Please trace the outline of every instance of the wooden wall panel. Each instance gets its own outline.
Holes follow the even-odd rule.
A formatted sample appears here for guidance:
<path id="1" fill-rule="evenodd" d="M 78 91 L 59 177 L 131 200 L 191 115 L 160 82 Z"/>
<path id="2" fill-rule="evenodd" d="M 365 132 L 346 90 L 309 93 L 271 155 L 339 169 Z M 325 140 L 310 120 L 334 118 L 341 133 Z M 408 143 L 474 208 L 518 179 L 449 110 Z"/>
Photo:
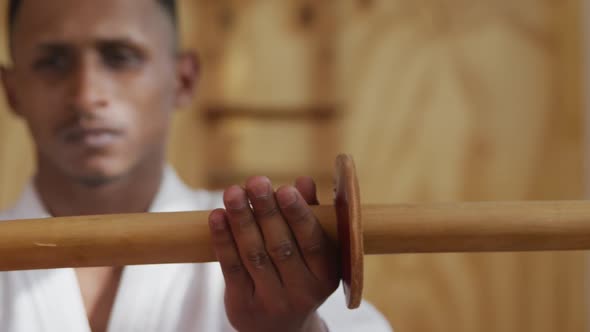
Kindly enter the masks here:
<path id="1" fill-rule="evenodd" d="M 208 140 L 205 134 L 206 130 L 201 117 L 196 106 L 202 94 L 201 92 L 203 84 L 199 82 L 195 100 L 193 104 L 185 109 L 178 111 L 173 120 L 173 124 L 170 141 L 168 148 L 168 159 L 174 166 L 183 180 L 188 184 L 194 187 L 203 187 L 207 184 L 206 177 L 206 158 L 204 154 Z M 195 36 L 197 25 L 195 20 L 196 4 L 194 0 L 182 0 L 178 2 L 179 7 L 180 27 L 179 32 L 181 36 L 182 43 L 184 50 L 196 53 L 197 43 Z M 201 75 L 206 74 L 207 70 L 203 67 Z"/>
<path id="2" fill-rule="evenodd" d="M 332 53 L 332 30 L 334 17 L 333 12 L 334 1 L 288 0 L 284 1 L 266 0 L 243 1 L 229 0 L 218 1 L 198 0 L 193 5 L 196 24 L 194 37 L 198 44 L 203 62 L 207 71 L 202 88 L 203 99 L 206 104 L 272 108 L 276 111 L 305 106 L 331 103 L 333 95 L 331 80 L 332 76 L 330 61 Z"/>
<path id="3" fill-rule="evenodd" d="M 14 116 L 3 110 L 0 114 L 0 209 L 7 207 L 13 202 L 20 193 L 24 184 L 28 182 L 33 169 L 33 160 L 32 147 L 29 139 L 25 132 L 25 127 L 23 123 Z"/>
<path id="4" fill-rule="evenodd" d="M 22 186 L 28 182 L 33 170 L 32 146 L 30 140 L 26 134 L 25 124 L 9 111 L 4 99 L 4 95 L 2 92 L 0 95 L 0 209 L 8 207 L 18 196 L 22 190 Z M 5 63 L 9 61 L 8 50 L 4 46 L 6 43 L 5 16 L 0 14 L 0 63 Z M 0 4 L 5 5 L 4 0 Z"/>
<path id="5" fill-rule="evenodd" d="M 193 3 L 195 18 L 194 38 L 203 62 L 204 72 L 198 105 L 208 129 L 206 136 L 209 143 L 205 151 L 209 186 L 218 189 L 233 183 L 242 182 L 248 175 L 268 173 L 278 183 L 292 182 L 295 176 L 303 174 L 313 175 L 322 183 L 321 188 L 330 187 L 333 157 L 337 152 L 337 124 L 338 108 L 334 103 L 333 64 L 335 40 L 333 33 L 336 17 L 333 13 L 336 1 L 315 2 L 304 0 L 277 1 L 271 0 L 236 1 L 218 1 L 200 0 Z M 332 193 L 330 188 L 325 193 Z"/>
<path id="6" fill-rule="evenodd" d="M 252 174 L 261 174 L 275 170 L 274 177 L 282 177 L 294 174 L 318 174 L 318 170 L 314 169 L 314 156 L 313 127 L 303 121 L 296 121 L 292 123 L 288 121 L 274 120 L 259 121 L 240 117 L 210 123 L 210 140 L 211 150 L 215 152 L 210 154 L 209 164 L 211 168 L 211 174 L 221 178 L 225 175 L 234 174 L 233 181 L 242 180 Z M 289 151 L 285 154 L 285 142 L 289 142 Z M 266 158 L 260 158 L 263 153 Z"/>
<path id="7" fill-rule="evenodd" d="M 582 172 L 583 140 L 581 96 L 580 20 L 577 1 L 476 1 L 383 1 L 344 1 L 340 8 L 338 91 L 346 107 L 344 148 L 356 156 L 364 201 L 369 203 L 422 201 L 553 199 L 582 198 Z M 367 296 L 381 308 L 399 331 L 582 331 L 586 329 L 586 265 L 584 253 L 537 253 L 533 254 L 407 255 L 368 258 L 367 267 Z"/>
<path id="8" fill-rule="evenodd" d="M 341 91 L 348 103 L 349 118 L 345 146 L 354 152 L 363 170 L 372 174 L 391 174 L 384 182 L 382 178 L 365 179 L 366 199 L 376 201 L 386 196 L 388 200 L 409 199 L 481 199 L 501 197 L 507 199 L 529 199 L 540 161 L 548 161 L 545 136 L 557 129 L 562 151 L 554 152 L 568 158 L 561 171 L 580 175 L 580 107 L 560 107 L 570 100 L 579 100 L 579 81 L 571 78 L 565 68 L 573 62 L 579 64 L 579 59 L 560 55 L 564 42 L 559 19 L 567 3 L 539 2 L 536 7 L 524 2 L 520 5 L 483 5 L 478 2 L 467 6 L 464 13 L 451 5 L 438 7 L 428 2 L 402 2 L 394 6 L 391 1 L 375 1 L 373 6 L 362 10 L 350 8 L 343 24 L 341 52 L 343 56 L 340 74 Z M 562 189 L 570 197 L 580 194 L 580 185 Z M 427 182 L 430 187 L 416 186 L 418 181 Z"/>

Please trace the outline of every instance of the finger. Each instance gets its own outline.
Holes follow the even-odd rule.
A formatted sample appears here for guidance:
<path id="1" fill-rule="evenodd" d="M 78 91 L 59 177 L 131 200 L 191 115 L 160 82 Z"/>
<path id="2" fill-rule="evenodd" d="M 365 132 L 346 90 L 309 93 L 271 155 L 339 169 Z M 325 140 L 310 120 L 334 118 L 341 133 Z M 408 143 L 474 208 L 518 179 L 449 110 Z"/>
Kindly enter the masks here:
<path id="1" fill-rule="evenodd" d="M 247 270 L 243 265 L 230 230 L 226 214 L 223 209 L 218 209 L 211 212 L 209 218 L 209 222 L 212 238 L 213 249 L 220 264 L 223 275 L 225 280 L 227 292 L 234 294 L 239 294 L 238 297 L 246 299 L 252 296 L 253 290 L 253 284 Z"/>
<path id="2" fill-rule="evenodd" d="M 298 177 L 295 182 L 295 188 L 299 191 L 306 202 L 311 205 L 319 205 L 319 202 L 317 196 L 316 184 L 311 177 Z"/>
<path id="3" fill-rule="evenodd" d="M 299 192 L 293 187 L 287 186 L 278 189 L 276 195 L 279 206 L 283 215 L 286 219 L 296 239 L 304 260 L 309 269 L 316 278 L 320 280 L 333 280 L 338 277 L 338 258 L 336 249 L 327 236 L 312 211 Z"/>
<path id="4" fill-rule="evenodd" d="M 250 208 L 246 193 L 240 186 L 232 186 L 225 191 L 224 196 L 224 201 L 231 231 L 237 248 L 242 261 L 254 283 L 255 291 L 264 293 L 262 295 L 275 295 L 281 290 L 281 283 L 277 272 L 265 248 L 263 238 Z"/>
<path id="5" fill-rule="evenodd" d="M 289 285 L 300 284 L 303 282 L 312 281 L 311 276 L 299 252 L 296 242 L 286 221 L 281 213 L 275 198 L 271 182 L 267 177 L 251 177 L 246 184 L 246 191 L 252 206 L 254 215 L 263 235 L 266 249 L 279 273 L 283 285 Z"/>

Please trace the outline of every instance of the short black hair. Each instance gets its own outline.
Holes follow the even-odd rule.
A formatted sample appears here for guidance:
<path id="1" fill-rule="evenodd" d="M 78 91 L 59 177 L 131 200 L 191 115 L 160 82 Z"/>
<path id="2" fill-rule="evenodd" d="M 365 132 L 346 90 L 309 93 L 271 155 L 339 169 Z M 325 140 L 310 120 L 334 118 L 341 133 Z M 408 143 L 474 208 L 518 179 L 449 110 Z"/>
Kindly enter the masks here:
<path id="1" fill-rule="evenodd" d="M 20 8 L 23 0 L 9 0 L 8 13 L 8 28 L 10 33 L 14 27 L 18 14 Z M 174 24 L 174 26 L 177 26 L 178 21 L 176 0 L 156 0 L 166 11 L 168 13 Z"/>

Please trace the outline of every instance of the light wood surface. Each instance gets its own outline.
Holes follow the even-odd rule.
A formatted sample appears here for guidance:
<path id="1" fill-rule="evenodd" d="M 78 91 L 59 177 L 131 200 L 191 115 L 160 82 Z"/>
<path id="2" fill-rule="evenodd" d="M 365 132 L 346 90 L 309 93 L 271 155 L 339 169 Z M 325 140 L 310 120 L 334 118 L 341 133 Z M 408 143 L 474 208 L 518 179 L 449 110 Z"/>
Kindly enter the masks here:
<path id="1" fill-rule="evenodd" d="M 581 93 L 589 88 L 581 81 L 580 1 L 376 1 L 340 1 L 338 88 L 348 119 L 344 122 L 343 150 L 354 155 L 359 173 L 363 202 L 369 203 L 437 202 L 485 200 L 578 199 L 583 197 L 583 113 Z M 587 257 L 585 252 L 559 253 L 536 253 L 399 255 L 366 257 L 365 296 L 383 310 L 397 330 L 419 332 L 441 331 L 516 332 L 588 331 Z"/>
<path id="2" fill-rule="evenodd" d="M 361 258 L 361 262 L 350 265 L 353 275 L 357 266 L 362 268 L 362 255 L 417 253 L 456 252 L 525 251 L 590 249 L 590 201 L 556 201 L 552 202 L 500 202 L 376 205 L 355 206 L 353 210 L 359 213 L 358 218 L 347 218 L 332 205 L 313 206 L 312 210 L 331 239 L 345 250 L 344 261 Z M 196 262 L 209 262 L 217 260 L 212 250 L 208 222 L 209 211 L 154 213 L 88 216 L 5 221 L 0 224 L 0 270 L 10 270 L 94 266 L 116 266 L 142 264 Z M 362 289 L 362 270 L 360 280 L 354 280 L 352 288 Z M 352 237 L 359 235 L 363 240 L 358 246 Z M 358 220 L 352 223 L 353 230 L 349 230 L 349 220 Z"/>
<path id="3" fill-rule="evenodd" d="M 362 214 L 366 254 L 374 254 L 448 252 L 528 251 L 569 250 L 590 249 L 590 202 L 581 201 L 545 202 L 489 202 L 420 204 L 364 206 Z"/>

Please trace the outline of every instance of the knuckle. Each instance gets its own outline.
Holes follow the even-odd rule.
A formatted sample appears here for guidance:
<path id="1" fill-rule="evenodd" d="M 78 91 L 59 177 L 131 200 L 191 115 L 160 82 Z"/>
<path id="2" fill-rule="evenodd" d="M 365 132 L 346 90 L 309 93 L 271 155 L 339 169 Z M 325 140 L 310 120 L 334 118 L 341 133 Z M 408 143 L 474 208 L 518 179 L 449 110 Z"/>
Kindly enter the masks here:
<path id="1" fill-rule="evenodd" d="M 273 302 L 266 305 L 266 311 L 273 316 L 277 316 L 279 317 L 292 313 L 292 308 L 290 304 L 287 300 L 279 300 L 281 299 L 274 301 Z"/>
<path id="2" fill-rule="evenodd" d="M 247 206 L 243 206 L 229 205 L 229 203 L 226 207 L 226 210 L 231 213 L 239 215 L 245 212 L 246 212 L 246 210 Z"/>
<path id="3" fill-rule="evenodd" d="M 284 186 L 281 186 L 277 191 L 276 196 L 279 203 L 282 209 L 288 212 L 290 212 L 297 209 L 301 204 L 298 193 L 296 195 L 296 189 Z"/>
<path id="4" fill-rule="evenodd" d="M 222 248 L 233 247 L 234 245 L 233 239 L 231 235 L 231 234 L 225 231 L 217 231 L 212 238 L 212 241 L 216 248 Z"/>
<path id="5" fill-rule="evenodd" d="M 244 230 L 254 226 L 255 224 L 254 219 L 246 215 L 245 215 L 236 220 L 240 230 Z"/>
<path id="6" fill-rule="evenodd" d="M 310 209 L 299 209 L 293 213 L 292 218 L 292 222 L 297 223 L 305 223 L 315 219 L 315 217 Z"/>
<path id="7" fill-rule="evenodd" d="M 301 247 L 302 252 L 307 256 L 317 256 L 322 255 L 325 251 L 325 244 L 320 241 L 316 242 L 315 242 L 308 244 L 307 244 Z"/>
<path id="8" fill-rule="evenodd" d="M 273 260 L 280 262 L 288 260 L 294 256 L 296 250 L 292 241 L 285 240 L 276 245 L 269 248 L 268 250 Z"/>
<path id="9" fill-rule="evenodd" d="M 267 267 L 269 263 L 269 257 L 265 250 L 254 250 L 247 253 L 246 256 L 247 261 L 255 268 L 258 269 L 263 269 Z"/>
<path id="10" fill-rule="evenodd" d="M 231 263 L 226 263 L 222 264 L 222 268 L 224 272 L 228 275 L 234 275 L 242 273 L 244 270 L 244 268 L 241 262 L 229 262 Z"/>
<path id="11" fill-rule="evenodd" d="M 256 208 L 255 211 L 257 218 L 262 219 L 271 218 L 277 216 L 279 213 L 277 206 L 273 204 L 269 206 Z"/>

